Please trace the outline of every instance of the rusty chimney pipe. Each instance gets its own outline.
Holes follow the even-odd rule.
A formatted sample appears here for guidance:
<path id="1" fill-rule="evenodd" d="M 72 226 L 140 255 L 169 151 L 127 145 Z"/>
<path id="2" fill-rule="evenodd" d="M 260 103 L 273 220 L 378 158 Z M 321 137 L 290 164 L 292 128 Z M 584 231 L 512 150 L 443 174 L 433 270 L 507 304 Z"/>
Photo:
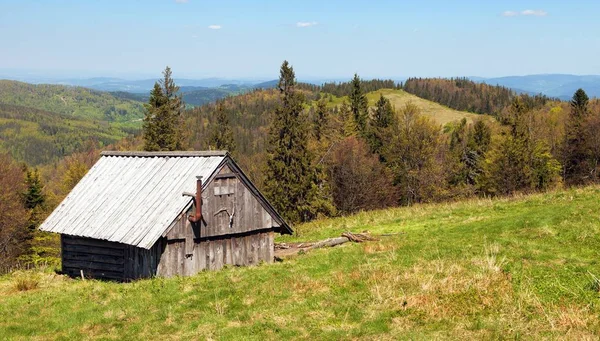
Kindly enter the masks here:
<path id="1" fill-rule="evenodd" d="M 188 216 L 188 220 L 192 223 L 197 223 L 201 221 L 202 217 L 202 176 L 197 176 L 197 186 L 196 193 L 194 198 L 195 204 L 195 215 L 192 215 Z"/>

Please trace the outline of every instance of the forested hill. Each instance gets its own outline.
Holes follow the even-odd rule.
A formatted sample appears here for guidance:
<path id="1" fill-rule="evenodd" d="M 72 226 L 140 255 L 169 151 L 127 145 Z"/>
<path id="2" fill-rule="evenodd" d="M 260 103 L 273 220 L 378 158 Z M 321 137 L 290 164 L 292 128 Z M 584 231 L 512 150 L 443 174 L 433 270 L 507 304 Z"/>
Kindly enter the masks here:
<path id="1" fill-rule="evenodd" d="M 0 80 L 0 103 L 32 108 L 54 113 L 68 115 L 74 117 L 85 118 L 103 121 L 118 122 L 122 124 L 127 123 L 140 126 L 139 120 L 143 117 L 143 103 L 114 96 L 109 93 L 92 90 L 86 88 L 45 84 L 35 85 L 16 81 Z"/>
<path id="2" fill-rule="evenodd" d="M 17 161 L 24 162 L 30 166 L 38 166 L 54 163 L 64 157 L 88 148 L 103 148 L 122 139 L 127 136 L 140 131 L 144 114 L 143 103 L 118 97 L 110 94 L 84 88 L 58 85 L 35 85 L 14 81 L 0 80 L 0 153 L 7 152 Z"/>
<path id="3" fill-rule="evenodd" d="M 496 116 L 500 115 L 503 109 L 510 105 L 517 94 L 514 90 L 501 86 L 490 85 L 483 83 L 477 83 L 465 78 L 453 78 L 449 79 L 441 78 L 410 78 L 403 84 L 403 89 L 408 92 L 425 99 L 433 101 L 453 109 L 472 112 L 482 114 L 488 114 Z M 530 107 L 536 107 L 545 104 L 548 98 L 542 94 L 532 96 L 524 95 L 523 98 L 528 103 Z"/>
<path id="4" fill-rule="evenodd" d="M 105 122 L 59 114 L 37 109 L 0 103 L 0 153 L 9 152 L 12 157 L 31 166 L 37 166 L 51 163 L 59 160 L 64 157 L 89 147 L 90 142 L 97 147 L 102 147 L 117 142 L 132 132 Z"/>

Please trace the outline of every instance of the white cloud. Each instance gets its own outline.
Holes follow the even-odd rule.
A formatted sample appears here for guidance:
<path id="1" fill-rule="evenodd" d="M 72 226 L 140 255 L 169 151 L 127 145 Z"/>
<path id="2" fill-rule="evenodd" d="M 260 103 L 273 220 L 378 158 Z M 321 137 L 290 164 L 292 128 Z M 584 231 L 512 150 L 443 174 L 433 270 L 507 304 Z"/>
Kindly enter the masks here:
<path id="1" fill-rule="evenodd" d="M 218 30 L 222 28 L 222 26 L 220 25 L 209 25 L 208 28 L 214 30 Z"/>
<path id="2" fill-rule="evenodd" d="M 547 14 L 547 12 L 543 10 L 532 10 L 528 9 L 521 12 L 522 15 L 535 16 L 546 16 Z"/>
<path id="3" fill-rule="evenodd" d="M 516 11 L 504 11 L 501 15 L 505 17 L 524 16 L 545 16 L 549 13 L 543 10 L 534 10 L 528 9 L 520 12 Z"/>
<path id="4" fill-rule="evenodd" d="M 180 4 L 187 3 L 190 1 L 188 0 L 175 0 L 175 2 Z"/>
<path id="5" fill-rule="evenodd" d="M 296 25 L 298 27 L 309 27 L 317 25 L 318 23 L 314 21 L 310 22 L 297 22 Z"/>

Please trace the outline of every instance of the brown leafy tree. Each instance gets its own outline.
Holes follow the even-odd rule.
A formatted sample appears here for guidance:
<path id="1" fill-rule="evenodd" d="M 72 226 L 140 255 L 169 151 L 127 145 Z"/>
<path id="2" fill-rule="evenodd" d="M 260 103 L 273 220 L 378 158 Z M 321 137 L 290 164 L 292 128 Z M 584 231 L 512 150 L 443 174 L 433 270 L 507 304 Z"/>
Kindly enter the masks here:
<path id="1" fill-rule="evenodd" d="M 31 235 L 28 225 L 28 213 L 23 204 L 22 195 L 25 189 L 24 180 L 24 175 L 22 171 L 7 154 L 0 154 L 0 269 L 5 267 L 10 266 L 16 262 L 17 258 L 27 252 Z"/>
<path id="2" fill-rule="evenodd" d="M 332 157 L 329 165 L 329 169 L 333 200 L 335 206 L 338 211 L 345 214 L 353 213 L 362 210 L 368 210 L 388 207 L 394 205 L 396 198 L 395 189 L 393 185 L 391 172 L 381 163 L 376 155 L 370 153 L 369 149 L 365 142 L 356 137 L 351 136 L 338 143 L 332 152 Z"/>

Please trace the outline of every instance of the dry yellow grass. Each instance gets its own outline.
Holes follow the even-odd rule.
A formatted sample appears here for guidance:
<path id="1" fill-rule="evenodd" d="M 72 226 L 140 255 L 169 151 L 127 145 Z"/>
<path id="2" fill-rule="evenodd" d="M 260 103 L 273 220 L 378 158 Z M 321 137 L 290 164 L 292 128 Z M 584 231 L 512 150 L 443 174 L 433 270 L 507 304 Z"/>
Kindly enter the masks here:
<path id="1" fill-rule="evenodd" d="M 407 103 L 411 102 L 421 109 L 421 114 L 431 118 L 442 125 L 465 118 L 470 124 L 476 119 L 494 120 L 491 116 L 471 113 L 463 111 L 458 111 L 441 105 L 435 102 L 429 101 L 408 93 L 403 90 L 385 89 L 375 91 L 367 94 L 370 106 L 374 106 L 382 93 L 392 104 L 398 111 Z"/>

